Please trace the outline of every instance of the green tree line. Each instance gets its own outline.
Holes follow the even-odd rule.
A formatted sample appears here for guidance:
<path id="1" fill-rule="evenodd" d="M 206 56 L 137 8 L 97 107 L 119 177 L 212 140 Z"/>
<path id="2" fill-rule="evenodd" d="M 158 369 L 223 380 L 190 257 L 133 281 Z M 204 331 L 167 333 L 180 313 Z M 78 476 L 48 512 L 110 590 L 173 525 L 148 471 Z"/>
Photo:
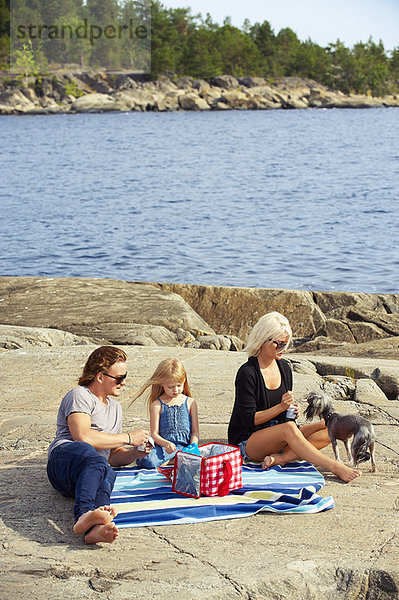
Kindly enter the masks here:
<path id="1" fill-rule="evenodd" d="M 399 91 L 399 46 L 390 52 L 385 51 L 382 41 L 376 42 L 371 38 L 365 42 L 358 42 L 351 49 L 338 39 L 324 48 L 309 39 L 302 42 L 290 28 L 285 28 L 276 33 L 267 20 L 251 24 L 247 19 L 241 28 L 234 27 L 227 16 L 222 25 L 214 22 L 209 15 L 193 14 L 190 8 L 166 8 L 159 0 L 142 0 L 151 11 L 151 77 L 155 79 L 166 72 L 176 77 L 187 76 L 206 79 L 216 75 L 229 74 L 236 76 L 257 76 L 269 79 L 286 76 L 310 78 L 342 92 L 381 95 Z M 72 24 L 75 28 L 87 21 L 103 26 L 127 22 L 131 16 L 146 21 L 144 12 L 140 13 L 140 3 L 132 0 L 13 0 L 13 10 L 18 10 L 25 24 L 36 23 L 45 18 L 58 26 Z M 96 40 L 95 44 L 86 38 L 73 40 L 64 51 L 57 55 L 57 49 L 47 52 L 45 45 L 36 49 L 38 59 L 52 67 L 76 66 L 95 68 L 106 64 L 109 69 L 135 69 L 138 65 L 135 46 L 122 38 Z M 9 55 L 9 0 L 0 0 L 0 65 L 6 69 Z"/>

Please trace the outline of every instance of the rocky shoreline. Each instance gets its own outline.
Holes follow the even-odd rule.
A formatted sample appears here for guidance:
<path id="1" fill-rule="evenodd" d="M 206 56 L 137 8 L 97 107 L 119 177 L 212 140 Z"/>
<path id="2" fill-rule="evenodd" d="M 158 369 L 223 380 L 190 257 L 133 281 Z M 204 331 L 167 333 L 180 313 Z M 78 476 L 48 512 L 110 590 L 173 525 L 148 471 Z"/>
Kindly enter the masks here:
<path id="1" fill-rule="evenodd" d="M 296 109 L 319 108 L 354 108 L 399 107 L 399 95 L 380 97 L 356 95 L 347 95 L 329 88 L 312 80 L 293 77 L 278 78 L 271 80 L 255 77 L 235 77 L 227 75 L 214 77 L 207 80 L 196 80 L 190 77 L 183 77 L 175 81 L 171 78 L 163 77 L 156 81 L 144 81 L 137 75 L 128 73 L 86 72 L 60 73 L 40 78 L 26 78 L 22 81 L 3 76 L 0 80 L 0 115 L 78 113 L 120 111 L 155 111 L 160 112 L 183 111 Z"/>
<path id="2" fill-rule="evenodd" d="M 165 600 L 175 596 L 183 600 L 292 600 L 348 600 L 396 600 L 399 596 L 398 542 L 399 416 L 399 295 L 293 291 L 76 278 L 0 277 L 0 364 L 2 376 L 0 411 L 0 596 L 3 600 L 21 600 L 28 594 L 33 600 L 80 599 L 136 600 L 149 595 Z M 286 355 L 294 371 L 294 394 L 299 400 L 312 390 L 328 391 L 338 412 L 360 414 L 372 421 L 377 435 L 376 457 L 377 473 L 370 473 L 370 463 L 360 463 L 362 476 L 347 486 L 326 472 L 322 496 L 334 496 L 335 509 L 315 515 L 275 515 L 267 513 L 248 518 L 189 525 L 173 525 L 122 530 L 116 544 L 86 547 L 71 531 L 73 501 L 60 497 L 49 485 L 45 471 L 47 447 L 54 435 L 56 414 L 60 399 L 74 384 L 89 353 L 101 342 L 122 345 L 128 354 L 128 381 L 124 393 L 124 428 L 148 427 L 148 415 L 144 398 L 128 407 L 131 398 L 161 359 L 175 355 L 182 360 L 188 372 L 191 390 L 199 405 L 201 442 L 226 441 L 227 426 L 234 396 L 234 374 L 247 357 L 241 350 L 251 325 L 268 310 L 280 310 L 291 319 L 296 347 Z M 332 456 L 331 447 L 323 451 Z"/>

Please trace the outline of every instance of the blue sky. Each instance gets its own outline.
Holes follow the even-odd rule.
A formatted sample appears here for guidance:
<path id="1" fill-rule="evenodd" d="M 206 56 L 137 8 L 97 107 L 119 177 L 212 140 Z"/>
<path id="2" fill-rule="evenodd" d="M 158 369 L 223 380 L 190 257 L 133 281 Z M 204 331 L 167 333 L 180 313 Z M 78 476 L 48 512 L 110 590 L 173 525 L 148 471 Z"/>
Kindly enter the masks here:
<path id="1" fill-rule="evenodd" d="M 285 27 L 290 27 L 297 35 L 300 40 L 311 39 L 322 46 L 340 39 L 346 46 L 351 47 L 358 41 L 366 42 L 371 35 L 375 42 L 383 41 L 386 51 L 399 46 L 399 0 L 247 0 L 238 2 L 237 0 L 161 0 L 162 4 L 169 8 L 191 7 L 193 14 L 201 13 L 204 17 L 208 11 L 215 22 L 221 24 L 226 16 L 231 16 L 233 25 L 241 27 L 246 17 L 251 23 L 269 21 L 275 33 Z"/>

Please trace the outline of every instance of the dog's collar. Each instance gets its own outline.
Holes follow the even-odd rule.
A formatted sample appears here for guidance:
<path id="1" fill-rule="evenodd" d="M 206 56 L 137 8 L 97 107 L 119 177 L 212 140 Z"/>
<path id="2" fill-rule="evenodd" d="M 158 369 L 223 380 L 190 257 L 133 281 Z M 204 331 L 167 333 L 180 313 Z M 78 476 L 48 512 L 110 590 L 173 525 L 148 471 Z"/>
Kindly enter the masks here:
<path id="1" fill-rule="evenodd" d="M 333 415 L 334 413 L 334 412 L 329 412 L 325 417 L 324 415 L 324 419 L 326 426 Z"/>

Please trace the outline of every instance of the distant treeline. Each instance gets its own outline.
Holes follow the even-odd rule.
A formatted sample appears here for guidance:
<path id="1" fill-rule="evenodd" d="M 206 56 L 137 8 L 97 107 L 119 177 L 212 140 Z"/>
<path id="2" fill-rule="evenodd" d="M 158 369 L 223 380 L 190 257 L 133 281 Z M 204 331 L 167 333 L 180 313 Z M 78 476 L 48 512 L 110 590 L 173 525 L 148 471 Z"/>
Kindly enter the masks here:
<path id="1" fill-rule="evenodd" d="M 310 78 L 343 92 L 382 95 L 399 91 L 399 45 L 391 52 L 386 52 L 383 43 L 373 41 L 359 42 L 349 49 L 340 40 L 323 47 L 310 40 L 301 41 L 291 29 L 285 28 L 275 33 L 268 21 L 252 24 L 246 19 L 241 29 L 233 26 L 228 16 L 221 26 L 213 21 L 210 16 L 193 15 L 190 8 L 169 9 L 156 0 L 51 0 L 13 0 L 13 7 L 19 7 L 25 24 L 36 23 L 52 14 L 52 24 L 72 24 L 76 28 L 88 22 L 104 27 L 117 23 L 124 24 L 131 15 L 145 20 L 145 10 L 151 10 L 151 77 L 155 79 L 165 72 L 175 77 L 188 76 L 205 79 L 216 75 L 229 74 L 236 76 L 257 76 L 271 79 L 283 76 L 294 76 Z M 52 67 L 72 66 L 97 68 L 106 65 L 110 69 L 131 69 L 136 66 L 134 45 L 127 44 L 123 36 L 108 36 L 103 45 L 91 43 L 89 39 L 77 39 L 68 46 L 58 64 L 54 65 L 57 55 L 54 50 L 46 55 L 46 48 L 35 58 Z M 9 0 L 0 0 L 0 67 L 6 68 L 9 54 Z"/>

